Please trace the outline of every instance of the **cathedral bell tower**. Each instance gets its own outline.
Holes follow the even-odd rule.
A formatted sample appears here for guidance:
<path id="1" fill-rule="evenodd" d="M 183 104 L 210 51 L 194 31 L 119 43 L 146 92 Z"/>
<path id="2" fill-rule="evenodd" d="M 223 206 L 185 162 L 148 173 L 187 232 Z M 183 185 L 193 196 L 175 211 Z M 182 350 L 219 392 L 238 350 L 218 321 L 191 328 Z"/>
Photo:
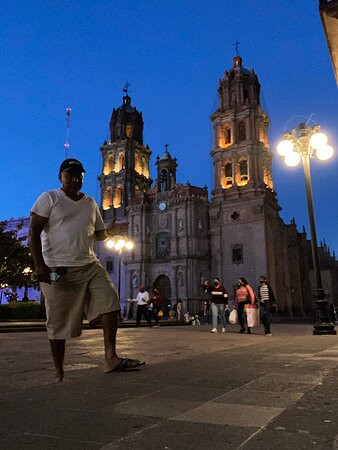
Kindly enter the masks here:
<path id="1" fill-rule="evenodd" d="M 131 98 L 128 94 L 128 89 L 124 88 L 123 104 L 118 108 L 113 110 L 109 124 L 110 132 L 110 138 L 108 143 L 105 141 L 101 148 L 103 164 L 102 174 L 98 178 L 100 182 L 101 194 L 101 208 L 104 220 L 127 222 L 126 209 L 132 198 L 139 192 L 145 192 L 151 185 L 152 181 L 149 176 L 149 162 L 151 151 L 148 146 L 143 146 L 143 126 L 144 124 L 141 112 L 131 105 Z"/>
<path id="2" fill-rule="evenodd" d="M 269 119 L 262 109 L 260 103 L 260 85 L 254 70 L 249 70 L 243 67 L 241 58 L 238 54 L 233 59 L 234 64 L 230 71 L 225 71 L 224 78 L 220 80 L 218 90 L 220 106 L 211 118 L 214 130 L 214 147 L 211 153 L 214 161 L 214 197 L 222 196 L 225 190 L 235 190 L 239 187 L 255 188 L 265 186 L 273 189 L 271 168 L 272 156 L 269 150 L 268 133 Z"/>
<path id="3" fill-rule="evenodd" d="M 214 131 L 214 146 L 211 152 L 214 165 L 214 187 L 209 208 L 212 263 L 211 272 L 220 277 L 228 290 L 234 288 L 237 278 L 245 276 L 251 285 L 256 286 L 260 275 L 267 275 L 274 286 L 278 273 L 278 261 L 280 257 L 277 252 L 279 235 L 278 229 L 280 208 L 273 189 L 272 170 L 272 154 L 269 149 L 268 130 L 270 119 L 262 109 L 260 102 L 260 83 L 253 69 L 249 70 L 243 67 L 242 58 L 237 54 L 233 59 L 233 66 L 229 71 L 225 71 L 224 76 L 219 82 L 218 92 L 219 96 L 219 107 L 211 117 Z"/>
<path id="4" fill-rule="evenodd" d="M 168 150 L 168 143 L 165 146 L 165 151 L 161 158 L 157 157 L 156 164 L 157 168 L 156 191 L 161 192 L 169 191 L 176 186 L 176 170 L 178 165 L 176 158 L 172 158 Z"/>

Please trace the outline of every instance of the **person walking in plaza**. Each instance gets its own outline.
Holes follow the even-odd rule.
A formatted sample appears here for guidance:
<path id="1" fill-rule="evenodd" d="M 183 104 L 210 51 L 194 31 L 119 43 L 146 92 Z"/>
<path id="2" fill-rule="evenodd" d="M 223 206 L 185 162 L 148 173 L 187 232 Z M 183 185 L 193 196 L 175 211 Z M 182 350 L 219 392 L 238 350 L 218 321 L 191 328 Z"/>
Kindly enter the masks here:
<path id="1" fill-rule="evenodd" d="M 139 327 L 140 325 L 141 320 L 142 316 L 148 322 L 148 326 L 151 327 L 152 325 L 149 311 L 148 306 L 150 303 L 150 299 L 148 291 L 146 289 L 145 285 L 140 285 L 140 289 L 138 293 L 136 298 L 137 302 L 137 310 L 136 327 Z"/>
<path id="2" fill-rule="evenodd" d="M 228 296 L 226 290 L 222 285 L 219 278 L 215 277 L 211 286 L 206 280 L 203 284 L 204 288 L 204 292 L 208 292 L 211 296 L 212 325 L 213 327 L 210 332 L 217 333 L 218 317 L 220 317 L 222 328 L 223 334 L 226 330 L 225 311 L 225 305 L 228 304 Z"/>
<path id="3" fill-rule="evenodd" d="M 156 326 L 159 326 L 159 314 L 163 307 L 163 296 L 159 288 L 155 287 L 153 293 L 152 301 L 153 305 L 153 318 L 154 316 Z"/>
<path id="4" fill-rule="evenodd" d="M 178 299 L 177 302 L 176 306 L 177 320 L 180 321 L 182 320 L 182 300 Z"/>
<path id="5" fill-rule="evenodd" d="M 59 179 L 62 187 L 41 194 L 32 207 L 29 235 L 29 244 L 35 267 L 35 274 L 45 298 L 47 320 L 46 325 L 58 381 L 63 381 L 64 377 L 63 365 L 65 352 L 65 339 L 81 336 L 84 314 L 90 322 L 100 319 L 103 328 L 105 355 L 104 369 L 106 373 L 119 370 L 131 369 L 145 364 L 138 360 L 118 357 L 116 351 L 116 339 L 118 316 L 120 304 L 117 292 L 106 270 L 101 266 L 93 249 L 93 239 L 104 240 L 108 237 L 101 215 L 95 200 L 81 192 L 85 169 L 80 161 L 72 158 L 64 160 L 59 169 Z M 121 233 L 121 226 L 114 224 L 111 229 L 116 235 Z"/>
<path id="6" fill-rule="evenodd" d="M 271 310 L 272 304 L 276 301 L 275 296 L 270 284 L 265 276 L 260 276 L 259 280 L 258 297 L 260 302 L 261 314 L 262 322 L 264 326 L 266 336 L 272 336 L 270 323 L 271 321 Z"/>
<path id="7" fill-rule="evenodd" d="M 241 327 L 239 332 L 244 333 L 246 329 L 244 323 L 244 314 L 245 306 L 250 304 L 255 305 L 255 296 L 254 292 L 252 288 L 244 277 L 240 277 L 238 280 L 237 287 L 235 295 L 235 301 L 237 306 L 238 320 Z M 250 327 L 247 327 L 247 333 L 251 335 L 251 331 Z"/>

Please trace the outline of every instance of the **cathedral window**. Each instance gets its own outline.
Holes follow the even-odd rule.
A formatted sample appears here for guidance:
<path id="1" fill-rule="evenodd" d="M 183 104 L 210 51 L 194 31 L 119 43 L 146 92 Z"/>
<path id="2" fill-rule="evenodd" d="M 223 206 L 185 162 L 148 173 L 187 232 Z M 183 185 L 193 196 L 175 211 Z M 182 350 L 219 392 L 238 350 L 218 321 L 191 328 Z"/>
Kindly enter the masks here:
<path id="1" fill-rule="evenodd" d="M 238 131 L 239 141 L 243 141 L 246 140 L 246 130 L 245 123 L 244 121 L 240 121 L 238 127 Z"/>
<path id="2" fill-rule="evenodd" d="M 243 245 L 238 245 L 238 244 L 231 247 L 232 253 L 232 263 L 235 264 L 239 264 L 243 263 Z"/>
<path id="3" fill-rule="evenodd" d="M 169 233 L 165 232 L 161 232 L 163 233 L 158 233 L 156 237 L 156 258 L 161 259 L 166 258 L 170 256 L 170 237 Z"/>
<path id="4" fill-rule="evenodd" d="M 229 146 L 232 142 L 231 130 L 231 126 L 228 124 L 227 124 L 221 129 L 221 133 L 219 145 L 222 148 Z"/>
<path id="5" fill-rule="evenodd" d="M 243 182 L 248 181 L 249 177 L 248 176 L 248 164 L 246 160 L 242 160 L 240 163 L 240 181 Z"/>
<path id="6" fill-rule="evenodd" d="M 232 165 L 231 163 L 227 163 L 225 166 L 225 174 L 226 186 L 231 186 L 233 182 L 232 169 Z"/>
<path id="7" fill-rule="evenodd" d="M 141 167 L 139 155 L 135 153 L 135 171 L 140 174 L 142 174 L 142 169 Z"/>
<path id="8" fill-rule="evenodd" d="M 122 206 L 123 200 L 123 188 L 121 187 L 117 187 L 115 193 L 114 201 L 113 204 L 114 208 L 119 208 Z"/>
<path id="9" fill-rule="evenodd" d="M 108 159 L 108 167 L 109 173 L 112 173 L 114 168 L 114 162 L 113 157 L 111 154 Z"/>
<path id="10" fill-rule="evenodd" d="M 248 99 L 249 101 L 249 93 L 248 89 L 244 88 L 244 92 L 243 93 L 244 97 L 244 101 L 245 103 Z"/>
<path id="11" fill-rule="evenodd" d="M 108 210 L 111 207 L 112 203 L 112 189 L 111 187 L 107 187 L 104 193 L 103 203 L 102 206 L 104 210 Z"/>
<path id="12" fill-rule="evenodd" d="M 163 192 L 168 190 L 168 174 L 167 170 L 163 169 L 160 174 L 160 192 Z"/>

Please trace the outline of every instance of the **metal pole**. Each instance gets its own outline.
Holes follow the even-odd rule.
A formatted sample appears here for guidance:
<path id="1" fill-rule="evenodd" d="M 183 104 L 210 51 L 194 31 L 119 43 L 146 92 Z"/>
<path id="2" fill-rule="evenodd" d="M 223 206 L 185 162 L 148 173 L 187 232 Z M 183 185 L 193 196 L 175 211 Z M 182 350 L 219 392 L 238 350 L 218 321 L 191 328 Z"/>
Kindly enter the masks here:
<path id="1" fill-rule="evenodd" d="M 313 333 L 315 335 L 319 335 L 336 334 L 333 324 L 330 319 L 328 306 L 328 302 L 325 297 L 325 293 L 322 284 L 321 274 L 320 270 L 318 250 L 313 201 L 310 162 L 310 157 L 308 153 L 303 153 L 302 158 L 304 170 L 306 190 L 311 237 L 311 243 L 312 255 L 316 285 L 316 298 L 315 302 L 316 306 L 316 315 Z"/>
<path id="2" fill-rule="evenodd" d="M 315 222 L 312 189 L 311 173 L 310 168 L 310 158 L 308 154 L 302 156 L 304 170 L 306 189 L 308 210 L 310 226 L 311 240 L 312 256 L 315 276 L 316 282 L 316 287 L 317 291 L 323 290 L 322 286 L 322 282 L 319 263 L 317 239 Z M 323 298 L 326 296 L 324 294 Z"/>
<path id="3" fill-rule="evenodd" d="M 121 275 L 121 249 L 119 249 L 118 254 L 118 290 L 119 302 L 120 300 L 120 291 Z"/>

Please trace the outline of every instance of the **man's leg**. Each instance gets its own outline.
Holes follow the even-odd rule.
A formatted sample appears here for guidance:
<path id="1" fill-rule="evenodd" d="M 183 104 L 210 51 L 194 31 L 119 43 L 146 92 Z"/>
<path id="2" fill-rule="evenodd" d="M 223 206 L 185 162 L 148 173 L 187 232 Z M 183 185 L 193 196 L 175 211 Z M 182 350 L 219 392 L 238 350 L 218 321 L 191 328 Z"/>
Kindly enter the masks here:
<path id="1" fill-rule="evenodd" d="M 105 358 L 105 372 L 109 372 L 118 364 L 121 359 L 117 357 L 116 350 L 116 340 L 118 317 L 118 311 L 107 313 L 101 315 L 101 322 L 103 330 L 104 336 Z"/>
<path id="2" fill-rule="evenodd" d="M 141 305 L 139 305 L 137 306 L 136 321 L 136 326 L 138 327 L 140 324 L 141 319 L 142 315 L 142 310 Z"/>
<path id="3" fill-rule="evenodd" d="M 271 305 L 270 301 L 267 301 L 265 307 L 265 331 L 267 334 L 271 333 L 270 323 L 271 317 Z"/>
<path id="4" fill-rule="evenodd" d="M 57 380 L 59 381 L 63 381 L 64 375 L 63 365 L 65 350 L 65 340 L 59 340 L 51 339 L 49 340 L 53 359 L 57 374 Z"/>
<path id="5" fill-rule="evenodd" d="M 152 327 L 151 318 L 152 311 L 148 310 L 147 306 L 145 309 L 145 312 L 149 328 L 150 327 Z"/>
<path id="6" fill-rule="evenodd" d="M 212 317 L 212 321 L 213 329 L 217 329 L 218 319 L 218 309 L 216 305 L 217 304 L 211 303 Z"/>
<path id="7" fill-rule="evenodd" d="M 245 306 L 244 302 L 239 302 L 238 305 L 237 314 L 238 312 L 238 320 L 240 324 L 241 328 L 241 331 L 245 330 L 244 323 L 243 313 L 244 311 L 244 306 Z"/>

